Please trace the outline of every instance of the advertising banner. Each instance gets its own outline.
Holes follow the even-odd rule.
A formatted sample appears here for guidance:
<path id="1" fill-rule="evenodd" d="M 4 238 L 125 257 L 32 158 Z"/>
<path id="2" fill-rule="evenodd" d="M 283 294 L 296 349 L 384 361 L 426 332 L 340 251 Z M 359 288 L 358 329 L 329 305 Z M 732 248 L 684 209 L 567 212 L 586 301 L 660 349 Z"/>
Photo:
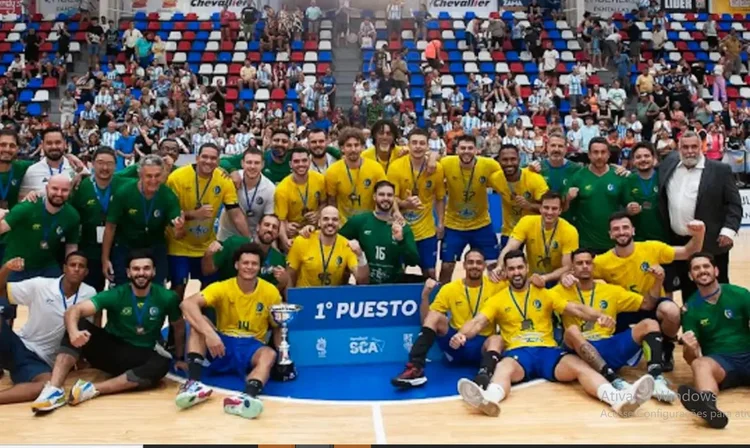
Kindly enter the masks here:
<path id="1" fill-rule="evenodd" d="M 661 8 L 670 13 L 686 13 L 690 12 L 695 13 L 708 12 L 707 0 L 661 0 Z"/>
<path id="2" fill-rule="evenodd" d="M 741 197 L 743 212 L 741 224 L 743 226 L 750 226 L 750 189 L 742 189 L 739 191 Z"/>
<path id="3" fill-rule="evenodd" d="M 288 291 L 288 303 L 301 304 L 303 308 L 289 325 L 289 337 L 292 358 L 298 366 L 365 364 L 373 363 L 404 362 L 421 328 L 419 308 L 423 284 L 402 285 L 380 285 L 307 288 L 293 288 Z"/>
<path id="4" fill-rule="evenodd" d="M 22 14 L 22 0 L 0 0 L 0 14 Z"/>
<path id="5" fill-rule="evenodd" d="M 37 6 L 37 13 L 44 15 L 55 15 L 60 14 L 73 15 L 79 12 L 83 2 L 80 0 L 37 0 L 36 4 Z"/>
<path id="6" fill-rule="evenodd" d="M 711 0 L 711 13 L 718 14 L 733 14 L 737 13 L 744 14 L 750 13 L 750 0 Z"/>
<path id="7" fill-rule="evenodd" d="M 608 18 L 616 13 L 628 13 L 634 9 L 638 8 L 638 0 L 585 0 L 585 11 L 589 12 L 595 16 L 603 18 Z"/>
<path id="8" fill-rule="evenodd" d="M 498 11 L 498 0 L 428 0 L 428 12 L 436 18 L 440 12 L 447 12 L 453 17 L 462 17 L 466 12 L 471 11 L 475 13 L 477 17 L 488 18 L 490 13 Z M 514 2 L 524 0 L 507 0 Z"/>

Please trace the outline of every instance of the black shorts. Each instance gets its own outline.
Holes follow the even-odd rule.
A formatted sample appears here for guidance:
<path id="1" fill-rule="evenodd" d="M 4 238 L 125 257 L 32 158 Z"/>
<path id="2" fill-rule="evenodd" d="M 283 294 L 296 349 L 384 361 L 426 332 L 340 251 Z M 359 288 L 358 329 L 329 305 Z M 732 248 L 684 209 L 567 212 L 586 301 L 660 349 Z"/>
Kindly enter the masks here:
<path id="1" fill-rule="evenodd" d="M 667 293 L 672 293 L 681 289 L 680 278 L 674 263 L 670 263 L 662 266 L 665 272 L 665 277 L 663 285 L 664 288 Z"/>
<path id="2" fill-rule="evenodd" d="M 734 354 L 713 354 L 708 356 L 718 363 L 725 372 L 725 377 L 719 386 L 721 390 L 750 385 L 750 352 Z"/>

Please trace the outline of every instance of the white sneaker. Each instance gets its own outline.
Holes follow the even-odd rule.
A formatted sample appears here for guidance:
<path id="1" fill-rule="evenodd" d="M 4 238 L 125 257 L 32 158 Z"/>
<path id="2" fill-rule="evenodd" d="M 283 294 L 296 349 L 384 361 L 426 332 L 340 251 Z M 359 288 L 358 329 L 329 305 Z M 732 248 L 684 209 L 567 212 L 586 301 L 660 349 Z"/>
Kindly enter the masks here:
<path id="1" fill-rule="evenodd" d="M 649 375 L 644 375 L 633 383 L 631 387 L 618 392 L 618 401 L 612 405 L 613 410 L 623 417 L 628 417 L 633 416 L 634 412 L 644 403 L 650 399 L 653 393 L 654 387 L 654 379 Z"/>
<path id="2" fill-rule="evenodd" d="M 242 417 L 248 419 L 253 419 L 258 417 L 262 413 L 264 408 L 263 403 L 260 399 L 252 397 L 246 394 L 242 393 L 230 397 L 226 397 L 223 402 L 225 413 Z"/>
<path id="3" fill-rule="evenodd" d="M 655 380 L 653 394 L 652 392 L 652 397 L 660 401 L 664 402 L 673 403 L 677 398 L 677 394 L 669 388 L 669 383 L 663 375 L 659 375 Z"/>
<path id="4" fill-rule="evenodd" d="M 622 378 L 618 377 L 611 383 L 614 388 L 619 391 L 624 390 L 632 386 L 631 384 L 626 381 Z"/>
<path id="5" fill-rule="evenodd" d="M 63 406 L 67 403 L 64 389 L 53 386 L 48 381 L 44 387 L 37 399 L 32 403 L 31 408 L 33 412 L 48 412 Z"/>
<path id="6" fill-rule="evenodd" d="M 499 405 L 500 404 L 492 400 L 488 400 L 484 393 L 487 392 L 477 384 L 470 380 L 466 379 L 460 379 L 458 383 L 458 391 L 464 401 L 471 406 L 480 410 L 487 415 L 495 417 L 499 416 L 501 410 Z"/>
<path id="7" fill-rule="evenodd" d="M 177 406 L 182 409 L 188 408 L 205 401 L 211 396 L 213 390 L 199 381 L 187 380 L 180 388 L 175 400 Z"/>
<path id="8" fill-rule="evenodd" d="M 77 405 L 94 398 L 99 395 L 99 393 L 94 386 L 93 383 L 79 379 L 74 385 L 70 392 L 69 396 L 68 403 L 72 405 Z"/>

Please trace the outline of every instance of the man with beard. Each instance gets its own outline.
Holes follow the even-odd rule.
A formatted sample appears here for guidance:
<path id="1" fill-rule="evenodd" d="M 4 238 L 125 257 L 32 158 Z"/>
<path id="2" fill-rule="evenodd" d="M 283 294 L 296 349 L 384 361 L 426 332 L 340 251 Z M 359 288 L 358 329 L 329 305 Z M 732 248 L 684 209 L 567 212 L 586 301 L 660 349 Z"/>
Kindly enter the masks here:
<path id="1" fill-rule="evenodd" d="M 256 233 L 261 217 L 274 212 L 274 200 L 275 184 L 262 174 L 264 165 L 262 152 L 256 149 L 248 149 L 241 155 L 242 173 L 234 173 L 239 207 L 244 216 L 250 234 Z M 227 213 L 223 212 L 219 220 L 218 241 L 224 241 L 233 236 L 241 236 L 240 232 L 236 229 Z"/>
<path id="2" fill-rule="evenodd" d="M 525 216 L 536 215 L 539 211 L 541 198 L 549 189 L 542 176 L 527 169 L 520 169 L 519 147 L 507 144 L 502 146 L 498 158 L 503 174 L 497 173 L 493 174 L 498 180 L 491 180 L 492 185 L 498 185 L 497 192 L 502 198 L 502 208 L 503 222 L 501 242 L 501 248 L 507 244 L 511 234 L 521 218 Z"/>
<path id="3" fill-rule="evenodd" d="M 179 158 L 180 152 L 180 147 L 176 140 L 169 138 L 164 138 L 159 144 L 158 154 L 164 162 L 165 168 L 165 181 L 168 176 L 177 169 L 176 163 Z M 132 164 L 119 171 L 114 174 L 115 177 L 122 177 L 134 179 L 139 179 L 139 164 Z"/>
<path id="4" fill-rule="evenodd" d="M 24 270 L 24 258 L 15 258 L 5 263 L 0 271 L 0 294 L 9 297 L 11 303 L 26 306 L 29 310 L 28 318 L 23 328 L 17 333 L 0 318 L 0 369 L 6 368 L 10 371 L 13 387 L 0 391 L 0 404 L 6 404 L 32 401 L 40 394 L 52 371 L 52 366 L 65 330 L 63 317 L 68 307 L 87 301 L 97 293 L 92 287 L 82 282 L 87 273 L 87 259 L 83 253 L 76 251 L 67 255 L 63 268 L 63 276 L 56 278 L 37 277 L 19 282 L 8 283 L 8 277 L 13 272 L 20 272 Z"/>
<path id="5" fill-rule="evenodd" d="M 503 174 L 492 176 L 497 173 L 502 173 L 499 163 L 489 158 L 477 156 L 476 139 L 472 136 L 464 135 L 456 138 L 456 155 L 444 157 L 441 161 L 444 173 L 448 198 L 445 216 L 438 216 L 438 222 L 444 222 L 446 230 L 442 245 L 440 282 L 445 284 L 451 281 L 455 265 L 467 245 L 481 251 L 488 262 L 496 260 L 499 254 L 497 237 L 491 225 L 487 188 L 500 189 L 505 181 Z"/>
<path id="6" fill-rule="evenodd" d="M 483 306 L 489 298 L 509 286 L 506 281 L 494 282 L 483 275 L 486 268 L 484 256 L 479 249 L 470 249 L 464 257 L 465 277 L 451 281 L 440 289 L 423 320 L 421 331 L 409 354 L 409 360 L 403 372 L 391 381 L 394 386 L 403 389 L 421 386 L 428 381 L 424 373 L 428 351 L 436 341 L 450 364 L 479 366 L 484 375 L 491 375 L 502 351 L 502 339 L 497 336 L 493 327 L 488 326 L 480 331 L 478 336 L 459 347 L 451 347 L 449 343 L 451 339 L 465 323 L 471 320 Z M 434 288 L 434 281 L 427 280 L 432 283 Z"/>
<path id="7" fill-rule="evenodd" d="M 0 209 L 11 210 L 19 201 L 19 194 L 23 178 L 33 162 L 25 160 L 17 160 L 18 148 L 18 134 L 11 128 L 0 129 Z M 0 248 L 4 251 L 4 243 Z"/>
<path id="8" fill-rule="evenodd" d="M 241 236 L 250 237 L 245 216 L 238 204 L 237 192 L 231 178 L 217 168 L 220 149 L 212 143 L 206 143 L 200 147 L 195 164 L 186 165 L 179 168 L 168 177 L 167 185 L 176 195 L 179 202 L 179 208 L 184 211 L 184 235 L 167 230 L 167 247 L 169 271 L 169 282 L 181 301 L 187 284 L 191 278 L 199 280 L 204 286 L 211 282 L 211 278 L 203 275 L 201 268 L 201 260 L 211 242 L 216 240 L 214 224 L 222 206 Z"/>
<path id="9" fill-rule="evenodd" d="M 155 274 L 153 257 L 148 250 L 136 250 L 131 253 L 127 265 L 127 277 L 130 282 L 98 294 L 89 301 L 72 306 L 65 314 L 65 324 L 67 331 L 63 336 L 60 349 L 55 361 L 51 379 L 31 407 L 34 412 L 48 412 L 67 404 L 76 405 L 101 395 L 106 395 L 135 390 L 143 390 L 155 387 L 168 372 L 171 359 L 161 355 L 154 347 L 161 341 L 161 329 L 167 316 L 177 332 L 177 359 L 182 359 L 184 355 L 185 328 L 176 294 L 157 284 L 152 284 Z M 80 378 L 72 388 L 67 398 L 63 386 L 66 377 L 81 357 L 87 360 L 93 368 L 103 371 L 113 378 L 93 384 Z M 107 310 L 107 322 L 104 328 L 97 327 L 85 319 Z"/>
<path id="10" fill-rule="evenodd" d="M 686 385 L 679 386 L 678 393 L 683 406 L 703 419 L 714 429 L 725 428 L 729 417 L 718 409 L 716 401 L 719 391 L 747 385 L 750 377 L 750 331 L 747 324 L 750 319 L 750 290 L 737 286 L 719 282 L 719 267 L 711 253 L 700 252 L 691 256 L 689 262 L 690 276 L 697 286 L 697 293 L 686 300 L 682 318 L 683 328 L 683 356 L 691 368 L 694 379 L 694 388 Z"/>
<path id="11" fill-rule="evenodd" d="M 579 231 L 580 239 L 580 246 L 592 249 L 598 254 L 604 253 L 611 248 L 612 244 L 608 236 L 606 223 L 611 215 L 621 209 L 623 202 L 624 179 L 616 174 L 615 169 L 608 164 L 610 153 L 607 141 L 601 137 L 594 137 L 589 143 L 589 153 L 590 165 L 576 173 L 567 183 L 567 197 L 572 216 L 571 221 Z"/>
<path id="12" fill-rule="evenodd" d="M 615 248 L 594 259 L 594 277 L 642 295 L 646 295 L 654 285 L 655 278 L 647 272 L 652 266 L 669 264 L 676 260 L 686 260 L 702 247 L 705 233 L 704 222 L 695 220 L 688 223 L 688 229 L 692 236 L 691 240 L 684 246 L 676 247 L 657 241 L 634 242 L 635 229 L 629 216 L 624 212 L 619 212 L 612 215 L 609 222 L 610 237 L 615 243 Z M 660 322 L 662 332 L 666 337 L 664 341 L 664 371 L 669 372 L 673 370 L 673 355 L 674 345 L 672 341 L 676 338 L 680 325 L 680 308 L 661 290 L 660 299 L 652 311 L 643 311 L 619 313 L 615 333 L 622 332 L 644 319 L 654 319 Z M 563 284 L 567 287 L 575 283 L 574 278 L 564 279 Z"/>
<path id="13" fill-rule="evenodd" d="M 634 146 L 631 158 L 637 171 L 636 175 L 630 176 L 625 180 L 625 197 L 626 209 L 638 231 L 635 237 L 635 241 L 647 241 L 651 240 L 668 242 L 668 235 L 659 208 L 659 176 L 655 168 L 656 160 L 655 151 L 652 144 L 645 142 L 640 142 Z"/>
<path id="14" fill-rule="evenodd" d="M 266 149 L 264 159 L 263 175 L 276 185 L 291 173 L 291 168 L 289 162 L 289 155 L 288 151 L 290 143 L 290 134 L 288 130 L 279 128 L 274 130 L 271 137 L 271 147 Z"/>
<path id="15" fill-rule="evenodd" d="M 280 239 L 282 250 L 288 253 L 293 239 L 297 234 L 299 229 L 305 225 L 315 225 L 319 219 L 319 209 L 327 203 L 325 176 L 315 171 L 310 172 L 310 154 L 307 149 L 300 147 L 291 149 L 290 162 L 292 173 L 277 185 L 274 195 L 274 212 L 281 221 Z"/>
<path id="16" fill-rule="evenodd" d="M 369 284 L 392 284 L 413 280 L 405 278 L 404 265 L 409 266 L 420 265 L 419 255 L 411 227 L 394 221 L 392 214 L 395 190 L 395 186 L 386 180 L 375 183 L 374 190 L 375 211 L 356 215 L 349 219 L 339 232 L 341 236 L 350 240 L 350 244 L 357 243 L 368 260 L 369 268 Z"/>
<path id="17" fill-rule="evenodd" d="M 428 174 L 427 169 L 429 162 L 426 155 L 429 150 L 428 142 L 429 136 L 427 132 L 422 129 L 415 129 L 409 135 L 409 156 L 400 158 L 393 162 L 388 175 L 389 179 L 395 186 L 395 195 L 398 205 L 406 221 L 412 229 L 416 243 L 423 276 L 436 278 L 436 272 L 438 239 L 442 239 L 444 232 L 445 202 L 445 177 L 442 164 L 437 164 L 434 172 Z M 435 215 L 440 220 L 435 224 Z"/>
<path id="18" fill-rule="evenodd" d="M 314 170 L 320 174 L 325 175 L 329 167 L 341 157 L 340 151 L 328 145 L 328 140 L 325 130 L 316 128 L 308 130 L 307 142 L 307 146 L 312 157 L 312 166 Z M 338 155 L 333 154 L 338 152 Z"/>
<path id="19" fill-rule="evenodd" d="M 232 236 L 222 242 L 214 241 L 208 248 L 202 260 L 202 268 L 204 276 L 211 276 L 216 274 L 216 281 L 222 281 L 237 276 L 237 269 L 234 264 L 233 255 L 241 246 L 254 242 L 262 249 L 264 261 L 259 274 L 260 278 L 276 286 L 281 291 L 285 290 L 289 280 L 286 270 L 286 257 L 273 246 L 280 232 L 280 221 L 277 215 L 264 215 L 260 221 L 256 234 L 252 239 L 239 236 Z"/>
<path id="20" fill-rule="evenodd" d="M 282 302 L 279 292 L 273 285 L 258 277 L 263 261 L 263 250 L 256 244 L 250 243 L 242 246 L 234 252 L 233 257 L 237 273 L 235 277 L 211 285 L 185 300 L 181 307 L 191 327 L 188 343 L 187 361 L 188 365 L 188 381 L 181 386 L 176 397 L 177 406 L 184 409 L 204 401 L 210 397 L 213 390 L 200 383 L 205 361 L 211 362 L 206 369 L 213 374 L 226 373 L 242 377 L 245 381 L 245 392 L 224 398 L 223 405 L 226 413 L 249 419 L 255 418 L 263 412 L 263 402 L 258 398 L 269 379 L 276 360 L 276 352 L 265 343 L 269 329 L 273 329 L 273 339 L 276 346 L 280 343 L 280 333 L 270 313 L 270 308 Z M 211 307 L 216 310 L 217 322 L 215 328 L 210 320 L 203 315 L 202 308 Z M 253 306 L 237 306 L 236 303 L 251 304 Z"/>
<path id="21" fill-rule="evenodd" d="M 96 266 L 101 266 L 101 256 L 106 217 L 114 192 L 125 182 L 133 182 L 129 179 L 113 176 L 116 162 L 116 155 L 113 149 L 106 147 L 100 147 L 93 155 L 94 177 L 85 177 L 73 192 L 70 203 L 79 213 L 81 220 L 81 233 L 80 248 L 86 256 L 92 267 L 88 272 L 85 282 L 93 287 L 98 291 L 104 290 L 106 282 L 101 269 Z"/>
<path id="22" fill-rule="evenodd" d="M 366 257 L 357 244 L 352 249 L 347 239 L 338 234 L 339 224 L 339 212 L 334 206 L 326 206 L 321 211 L 319 230 L 315 231 L 308 237 L 301 235 L 296 238 L 287 257 L 288 270 L 290 287 L 332 286 L 340 286 L 348 283 L 350 273 L 355 275 L 356 284 L 367 284 L 369 277 L 369 270 Z"/>
<path id="23" fill-rule="evenodd" d="M 558 347 L 553 337 L 553 312 L 571 316 L 609 328 L 614 327 L 615 323 L 611 317 L 586 305 L 567 301 L 554 292 L 530 284 L 528 278 L 528 267 L 523 251 L 510 251 L 504 257 L 504 267 L 511 286 L 489 298 L 474 318 L 469 321 L 451 338 L 450 345 L 454 350 L 463 346 L 488 326 L 494 327 L 499 325 L 504 347 L 503 358 L 497 365 L 492 375 L 478 375 L 476 382 L 465 379 L 458 380 L 458 389 L 464 401 L 488 415 L 497 416 L 500 412 L 499 403 L 510 393 L 511 384 L 540 378 L 556 382 L 572 382 L 577 380 L 588 394 L 610 404 L 615 412 L 625 417 L 631 416 L 636 409 L 651 397 L 654 385 L 653 377 L 646 375 L 637 380 L 630 388 L 618 391 L 601 375 L 579 358 Z"/>
<path id="24" fill-rule="evenodd" d="M 67 145 L 63 132 L 58 127 L 52 127 L 42 130 L 42 147 L 44 158 L 29 167 L 21 182 L 19 197 L 25 197 L 30 193 L 34 192 L 39 194 L 43 193 L 48 182 L 55 174 L 62 174 L 70 180 L 74 179 L 78 173 L 85 175 L 89 174 L 88 170 L 83 166 L 82 162 L 72 155 L 66 155 Z"/>
<path id="25" fill-rule="evenodd" d="M 631 386 L 615 374 L 618 370 L 626 366 L 634 366 L 638 364 L 643 353 L 646 357 L 648 374 L 654 378 L 653 397 L 661 401 L 671 402 L 677 399 L 663 375 L 663 361 L 662 350 L 663 338 L 657 321 L 653 319 L 643 319 L 631 328 L 615 335 L 612 328 L 607 328 L 584 322 L 574 317 L 564 316 L 563 320 L 565 345 L 574 351 L 593 368 L 605 377 L 619 391 Z M 581 303 L 608 315 L 616 321 L 620 313 L 652 310 L 660 298 L 664 275 L 663 269 L 659 265 L 650 266 L 647 272 L 655 278 L 653 286 L 643 295 L 628 291 L 618 286 L 594 281 L 593 270 L 595 255 L 592 251 L 582 248 L 573 253 L 573 274 L 577 280 L 576 286 L 567 288 L 560 284 L 551 290 L 570 302 Z"/>
<path id="26" fill-rule="evenodd" d="M 526 255 L 531 265 L 532 274 L 530 278 L 531 283 L 540 288 L 556 283 L 562 275 L 569 271 L 571 266 L 571 254 L 578 249 L 578 232 L 574 226 L 564 219 L 560 217 L 563 201 L 559 193 L 548 191 L 541 198 L 540 215 L 531 215 L 523 217 L 513 229 L 509 239 L 500 256 L 501 260 L 507 252 L 518 250 L 525 246 Z M 498 266 L 492 273 L 497 276 L 501 276 L 501 270 Z"/>
<path id="27" fill-rule="evenodd" d="M 557 133 L 553 133 L 548 138 L 546 146 L 548 157 L 541 161 L 541 169 L 540 173 L 551 191 L 558 193 L 563 194 L 566 189 L 567 183 L 578 171 L 584 168 L 583 165 L 569 160 L 565 158 L 566 152 L 566 140 L 564 136 Z"/>
<path id="28" fill-rule="evenodd" d="M 375 183 L 386 179 L 385 171 L 378 163 L 370 159 L 362 158 L 361 153 L 365 140 L 361 131 L 350 127 L 342 130 L 339 137 L 339 145 L 344 155 L 343 159 L 334 163 L 325 174 L 328 204 L 340 210 L 340 220 L 343 224 L 351 217 L 357 214 L 374 210 L 375 206 L 372 188 Z"/>
<path id="29" fill-rule="evenodd" d="M 148 155 L 139 162 L 139 182 L 126 182 L 115 192 L 108 210 L 102 245 L 102 270 L 105 277 L 116 285 L 127 284 L 127 255 L 131 250 L 151 248 L 155 282 L 160 285 L 164 285 L 168 272 L 166 240 L 166 228 L 173 225 L 176 239 L 183 235 L 185 223 L 176 194 L 162 182 L 165 167 L 162 159 L 155 155 Z"/>

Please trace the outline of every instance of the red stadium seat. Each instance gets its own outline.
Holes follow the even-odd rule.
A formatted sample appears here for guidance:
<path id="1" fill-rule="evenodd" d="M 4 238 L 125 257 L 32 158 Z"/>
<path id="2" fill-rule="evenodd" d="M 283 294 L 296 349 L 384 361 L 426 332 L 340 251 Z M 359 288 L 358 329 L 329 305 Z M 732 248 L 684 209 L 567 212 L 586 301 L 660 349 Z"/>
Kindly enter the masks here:
<path id="1" fill-rule="evenodd" d="M 48 77 L 44 79 L 42 87 L 48 89 L 54 89 L 58 87 L 58 79 L 53 77 Z"/>
<path id="2" fill-rule="evenodd" d="M 226 52 L 232 52 L 234 48 L 234 42 L 223 41 L 225 42 L 221 42 L 220 47 L 221 51 Z"/>
<path id="3" fill-rule="evenodd" d="M 225 96 L 225 99 L 229 101 L 236 101 L 238 98 L 238 91 L 237 89 L 233 89 L 229 89 L 228 88 Z"/>
<path id="4" fill-rule="evenodd" d="M 182 41 L 178 42 L 177 49 L 177 51 L 186 52 L 190 51 L 192 44 L 191 42 L 186 41 Z"/>
<path id="5" fill-rule="evenodd" d="M 493 61 L 501 62 L 506 60 L 504 52 L 498 50 L 496 51 L 492 51 L 491 56 Z"/>
<path id="6" fill-rule="evenodd" d="M 318 43 L 314 41 L 306 41 L 304 44 L 304 50 L 307 51 L 317 51 L 318 49 Z"/>
<path id="7" fill-rule="evenodd" d="M 184 31 L 186 32 L 182 33 L 183 40 L 188 41 L 192 41 L 196 39 L 196 33 L 192 31 Z"/>
<path id="8" fill-rule="evenodd" d="M 271 92 L 270 96 L 271 100 L 281 101 L 285 99 L 286 97 L 286 92 L 282 89 L 275 89 Z"/>
<path id="9" fill-rule="evenodd" d="M 260 62 L 261 58 L 261 54 L 258 52 L 249 52 L 246 58 L 252 62 L 256 63 Z"/>
<path id="10" fill-rule="evenodd" d="M 330 64 L 328 63 L 319 63 L 318 65 L 317 63 L 316 72 L 317 74 L 321 75 L 325 74 L 327 69 L 330 68 Z"/>
<path id="11" fill-rule="evenodd" d="M 523 64 L 518 62 L 514 62 L 509 65 L 511 73 L 524 73 L 525 71 Z"/>
<path id="12" fill-rule="evenodd" d="M 243 65 L 238 63 L 234 63 L 229 65 L 228 70 L 228 74 L 231 75 L 239 75 L 241 71 L 242 66 Z"/>
<path id="13" fill-rule="evenodd" d="M 149 21 L 158 21 L 159 19 L 159 13 L 157 12 L 152 12 L 147 15 Z"/>
<path id="14" fill-rule="evenodd" d="M 539 115 L 537 115 L 532 117 L 532 125 L 536 127 L 545 128 L 546 128 L 547 124 L 547 121 L 545 116 Z"/>
<path id="15" fill-rule="evenodd" d="M 159 31 L 161 26 L 159 22 L 149 22 L 147 28 L 148 31 Z"/>
<path id="16" fill-rule="evenodd" d="M 453 28 L 452 25 L 451 21 L 447 20 L 440 20 L 439 23 L 439 28 L 442 30 L 450 30 Z"/>
<path id="17" fill-rule="evenodd" d="M 187 28 L 187 23 L 185 22 L 179 22 L 179 21 L 174 23 L 174 30 L 177 31 L 185 31 Z"/>
<path id="18" fill-rule="evenodd" d="M 201 62 L 206 63 L 212 63 L 216 61 L 216 57 L 217 57 L 215 52 L 204 52 L 201 58 Z"/>
<path id="19" fill-rule="evenodd" d="M 199 29 L 205 31 L 212 31 L 213 29 L 213 23 L 211 22 L 200 22 Z"/>
<path id="20" fill-rule="evenodd" d="M 292 52 L 290 59 L 293 62 L 304 62 L 304 53 L 300 52 Z"/>

